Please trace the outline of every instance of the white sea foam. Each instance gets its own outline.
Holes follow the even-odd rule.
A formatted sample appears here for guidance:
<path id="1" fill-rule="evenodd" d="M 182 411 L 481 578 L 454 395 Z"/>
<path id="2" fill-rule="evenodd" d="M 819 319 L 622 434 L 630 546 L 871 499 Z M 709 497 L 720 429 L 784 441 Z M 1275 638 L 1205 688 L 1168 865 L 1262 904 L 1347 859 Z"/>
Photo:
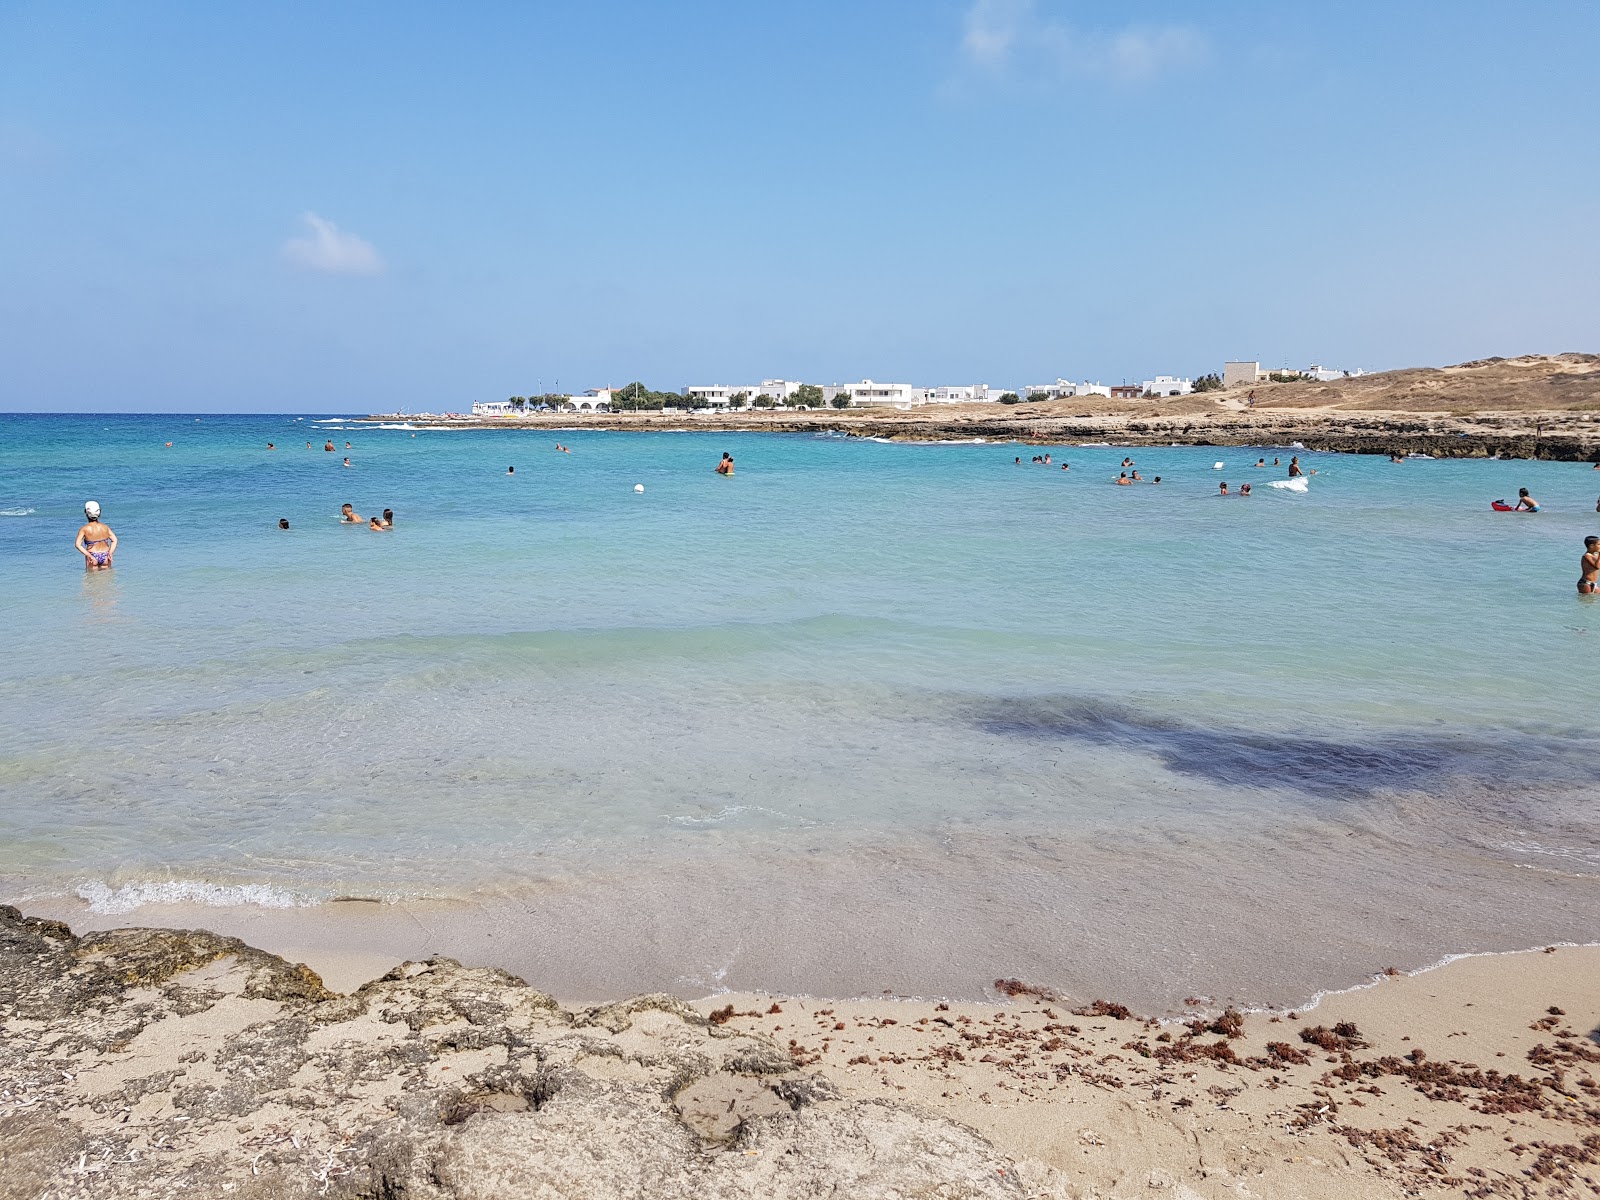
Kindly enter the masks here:
<path id="1" fill-rule="evenodd" d="M 22 508 L 0 509 L 0 516 L 15 517 L 20 517 L 34 514 L 37 511 L 33 508 L 29 507 L 27 508 Z"/>
<path id="2" fill-rule="evenodd" d="M 146 905 L 171 904 L 198 904 L 213 907 L 232 907 L 252 905 L 268 908 L 289 908 L 315 904 L 316 900 L 267 884 L 224 885 L 200 880 L 173 879 L 124 884 L 114 889 L 103 881 L 90 881 L 79 886 L 75 893 L 89 904 L 90 911 L 105 914 L 127 913 Z"/>
<path id="3" fill-rule="evenodd" d="M 414 430 L 422 428 L 410 423 L 379 423 L 372 427 L 381 429 Z"/>
<path id="4" fill-rule="evenodd" d="M 1308 483 L 1303 477 L 1298 477 L 1290 479 L 1269 481 L 1269 487 L 1301 493 L 1308 493 Z"/>

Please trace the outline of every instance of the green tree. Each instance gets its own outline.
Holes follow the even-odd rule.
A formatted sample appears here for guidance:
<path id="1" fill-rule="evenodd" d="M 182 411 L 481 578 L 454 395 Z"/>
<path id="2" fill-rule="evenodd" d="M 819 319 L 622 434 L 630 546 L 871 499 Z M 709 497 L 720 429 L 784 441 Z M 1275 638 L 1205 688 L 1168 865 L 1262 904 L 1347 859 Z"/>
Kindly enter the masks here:
<path id="1" fill-rule="evenodd" d="M 831 403 L 835 409 L 845 409 L 851 407 L 851 393 L 844 391 L 840 391 L 834 397 Z"/>
<path id="2" fill-rule="evenodd" d="M 1274 372 L 1269 374 L 1269 381 L 1274 382 L 1282 383 L 1299 382 L 1307 377 L 1298 372 L 1286 372 Z"/>
<path id="3" fill-rule="evenodd" d="M 761 409 L 769 409 L 774 407 L 774 402 L 771 397 L 764 394 L 758 394 L 753 401 L 753 407 Z"/>
<path id="4" fill-rule="evenodd" d="M 813 408 L 823 407 L 823 392 L 821 386 L 810 384 L 801 384 L 787 402 L 795 406 L 803 405 Z"/>
<path id="5" fill-rule="evenodd" d="M 1043 402 L 1052 399 L 1051 394 L 1047 391 L 1030 391 L 1027 397 L 1028 403 Z"/>
<path id="6" fill-rule="evenodd" d="M 998 402 L 1002 404 L 1013 405 L 1017 404 L 1021 402 L 1020 398 L 1016 392 L 1006 392 L 999 396 Z"/>
<path id="7" fill-rule="evenodd" d="M 729 398 L 729 409 L 742 409 L 749 403 L 749 394 L 746 392 L 738 392 L 732 394 Z"/>
<path id="8" fill-rule="evenodd" d="M 1224 390 L 1222 379 L 1216 373 L 1208 373 L 1201 376 L 1194 381 L 1193 390 L 1198 393 Z"/>

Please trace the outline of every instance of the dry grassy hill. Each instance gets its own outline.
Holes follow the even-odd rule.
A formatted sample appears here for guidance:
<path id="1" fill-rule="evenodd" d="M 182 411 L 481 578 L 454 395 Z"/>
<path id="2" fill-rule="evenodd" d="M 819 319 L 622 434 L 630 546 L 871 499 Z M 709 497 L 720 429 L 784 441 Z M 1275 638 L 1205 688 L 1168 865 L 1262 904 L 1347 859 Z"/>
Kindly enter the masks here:
<path id="1" fill-rule="evenodd" d="M 1454 413 L 1600 410 L 1600 354 L 1565 353 L 1486 359 L 1440 368 L 1412 368 L 1378 373 L 1330 383 L 1261 384 L 1255 388 L 1256 407 Z M 1230 399 L 1240 394 L 1240 388 L 1221 394 Z"/>

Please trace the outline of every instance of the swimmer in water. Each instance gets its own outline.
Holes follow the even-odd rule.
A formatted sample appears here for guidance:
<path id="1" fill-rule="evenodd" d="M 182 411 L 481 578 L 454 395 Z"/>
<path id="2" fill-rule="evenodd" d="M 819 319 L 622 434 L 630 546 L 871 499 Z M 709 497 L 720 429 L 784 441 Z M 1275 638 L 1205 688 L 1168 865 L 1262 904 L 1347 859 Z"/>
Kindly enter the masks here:
<path id="1" fill-rule="evenodd" d="M 275 450 L 275 444 L 269 441 L 267 444 L 267 450 Z"/>
<path id="2" fill-rule="evenodd" d="M 1134 466 L 1134 460 L 1129 457 L 1125 457 L 1120 466 L 1126 468 Z"/>
<path id="3" fill-rule="evenodd" d="M 384 531 L 385 528 L 380 517 L 375 516 L 369 519 L 368 528 L 373 531 Z"/>
<path id="4" fill-rule="evenodd" d="M 324 450 L 326 452 L 334 452 L 335 449 L 334 444 L 330 439 L 325 443 Z"/>
<path id="5" fill-rule="evenodd" d="M 1277 466 L 1281 465 L 1279 458 L 1275 456 L 1272 465 Z"/>
<path id="6" fill-rule="evenodd" d="M 1130 480 L 1136 482 L 1144 482 L 1143 478 L 1137 470 L 1131 472 Z"/>
<path id="7" fill-rule="evenodd" d="M 278 528 L 281 530 L 290 530 L 290 524 L 287 518 L 280 518 L 278 522 Z"/>
<path id="8" fill-rule="evenodd" d="M 1014 458 L 1014 463 L 1017 465 L 1021 465 L 1021 461 L 1020 456 Z"/>
<path id="9" fill-rule="evenodd" d="M 1069 464 L 1064 462 L 1061 466 L 1061 470 L 1065 471 L 1069 470 Z"/>
<path id="10" fill-rule="evenodd" d="M 1293 456 L 1289 465 L 1288 474 L 1290 478 L 1302 476 L 1303 472 L 1299 465 L 1298 456 Z"/>
<path id="11" fill-rule="evenodd" d="M 1580 579 L 1577 584 L 1578 593 L 1584 595 L 1592 595 L 1600 593 L 1600 537 L 1591 535 L 1584 540 L 1585 552 L 1580 563 Z"/>
<path id="12" fill-rule="evenodd" d="M 1043 463 L 1046 465 L 1051 465 L 1052 461 L 1051 455 L 1047 453 L 1043 458 Z"/>
<path id="13" fill-rule="evenodd" d="M 1230 495 L 1228 485 L 1226 482 L 1221 482 L 1219 486 L 1219 495 L 1225 497 Z"/>
<path id="14" fill-rule="evenodd" d="M 1518 494 L 1518 501 L 1515 508 L 1520 511 L 1539 512 L 1540 507 L 1537 501 L 1531 496 L 1526 488 L 1520 488 Z"/>
<path id="15" fill-rule="evenodd" d="M 1153 484 L 1160 484 L 1162 481 L 1162 477 L 1156 475 L 1150 482 Z"/>
<path id="16" fill-rule="evenodd" d="M 514 475 L 514 466 L 508 466 L 507 475 L 510 476 Z"/>
<path id="17" fill-rule="evenodd" d="M 354 513 L 352 504 L 346 502 L 341 507 L 341 514 L 340 519 L 341 523 L 354 524 L 358 524 L 362 522 L 363 518 L 358 514 Z"/>
<path id="18" fill-rule="evenodd" d="M 1240 496 L 1247 497 L 1251 494 L 1251 484 L 1248 483 L 1241 485 L 1238 493 Z"/>
<path id="19" fill-rule="evenodd" d="M 342 466 L 345 468 L 351 468 L 352 465 L 349 458 L 347 457 L 343 458 Z"/>
<path id="20" fill-rule="evenodd" d="M 346 449 L 352 448 L 352 444 L 348 441 L 346 441 L 345 446 Z"/>
<path id="21" fill-rule="evenodd" d="M 1264 457 L 1260 457 L 1254 467 L 1257 468 L 1265 468 L 1266 465 Z"/>
<path id="22" fill-rule="evenodd" d="M 384 508 L 382 516 L 382 522 L 385 529 L 392 529 L 394 517 L 393 510 L 388 508 Z"/>
<path id="23" fill-rule="evenodd" d="M 1118 478 L 1114 481 L 1117 486 L 1131 486 L 1132 482 L 1125 471 L 1120 473 Z"/>
<path id="24" fill-rule="evenodd" d="M 730 476 L 735 473 L 734 461 L 730 453 L 724 452 L 721 461 L 716 465 L 715 472 L 721 475 Z"/>
<path id="25" fill-rule="evenodd" d="M 101 521 L 101 510 L 97 502 L 89 501 L 84 505 L 85 523 L 76 534 L 75 547 L 84 557 L 86 570 L 106 569 L 113 566 L 113 556 L 119 542 L 115 533 Z"/>

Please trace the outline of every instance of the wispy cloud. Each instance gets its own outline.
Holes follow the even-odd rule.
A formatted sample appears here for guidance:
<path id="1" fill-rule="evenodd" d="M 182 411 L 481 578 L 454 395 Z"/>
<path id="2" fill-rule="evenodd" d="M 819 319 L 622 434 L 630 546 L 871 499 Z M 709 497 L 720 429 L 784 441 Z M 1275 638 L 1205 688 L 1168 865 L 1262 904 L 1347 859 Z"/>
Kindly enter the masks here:
<path id="1" fill-rule="evenodd" d="M 969 66 L 989 75 L 1015 74 L 1026 79 L 1104 78 L 1127 83 L 1142 82 L 1203 61 L 1209 48 L 1200 32 L 1182 25 L 1135 25 L 1112 31 L 1080 29 L 1042 13 L 1034 0 L 975 0 L 966 13 L 962 49 Z"/>
<path id="2" fill-rule="evenodd" d="M 385 264 L 373 245 L 357 235 L 342 230 L 333 222 L 308 211 L 302 218 L 308 230 L 306 235 L 288 238 L 281 248 L 286 260 L 305 269 L 337 274 L 370 275 L 381 273 Z"/>

